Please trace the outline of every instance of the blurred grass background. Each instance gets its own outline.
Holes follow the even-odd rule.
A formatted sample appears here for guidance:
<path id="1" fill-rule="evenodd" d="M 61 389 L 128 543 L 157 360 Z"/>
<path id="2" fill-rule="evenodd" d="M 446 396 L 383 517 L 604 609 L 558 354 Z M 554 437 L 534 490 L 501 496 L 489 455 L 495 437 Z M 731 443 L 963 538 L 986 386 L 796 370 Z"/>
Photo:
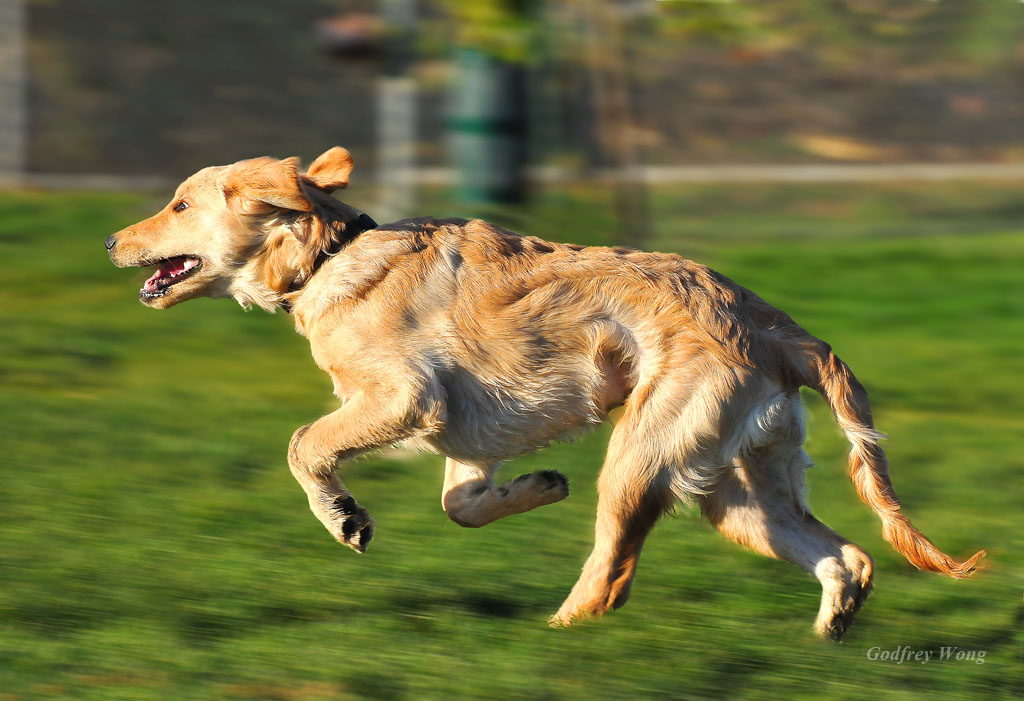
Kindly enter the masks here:
<path id="1" fill-rule="evenodd" d="M 957 556 L 988 548 L 987 569 L 973 580 L 955 581 L 915 571 L 882 540 L 878 521 L 844 477 L 846 445 L 817 396 L 809 395 L 810 502 L 821 519 L 873 554 L 877 568 L 875 592 L 842 646 L 816 641 L 810 630 L 821 590 L 815 580 L 792 565 L 764 559 L 726 541 L 686 508 L 657 526 L 645 549 L 631 602 L 605 619 L 560 632 L 544 624 L 568 592 L 590 548 L 597 477 L 608 431 L 513 461 L 503 475 L 553 467 L 571 477 L 570 500 L 473 531 L 449 523 L 439 504 L 443 458 L 387 452 L 344 468 L 343 479 L 378 522 L 377 538 L 361 558 L 336 544 L 313 518 L 284 461 L 291 431 L 334 407 L 329 385 L 286 316 L 243 312 L 230 301 L 198 301 L 157 314 L 136 302 L 140 271 L 115 271 L 100 244 L 106 235 L 149 214 L 160 202 L 140 194 L 11 192 L 0 194 L 0 446 L 0 699 L 71 698 L 81 699 L 746 698 L 1014 698 L 1022 691 L 1020 475 L 1024 462 L 1024 237 L 1020 183 L 677 187 L 652 190 L 653 249 L 675 251 L 710 265 L 789 312 L 811 332 L 829 341 L 868 387 L 906 512 L 940 547 Z M 525 210 L 488 212 L 507 227 L 555 240 L 597 244 L 613 239 L 606 191 L 572 188 L 547 191 Z M 866 659 L 870 648 L 985 650 L 985 662 L 890 663 Z M 440 193 L 424 197 L 423 213 L 462 215 Z"/>

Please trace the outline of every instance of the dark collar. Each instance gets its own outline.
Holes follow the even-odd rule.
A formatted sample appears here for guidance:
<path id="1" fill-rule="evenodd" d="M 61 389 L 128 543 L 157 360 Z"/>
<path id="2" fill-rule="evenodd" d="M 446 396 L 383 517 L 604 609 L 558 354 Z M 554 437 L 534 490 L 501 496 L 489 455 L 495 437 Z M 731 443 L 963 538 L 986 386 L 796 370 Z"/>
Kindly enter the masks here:
<path id="1" fill-rule="evenodd" d="M 363 232 L 377 228 L 377 223 L 368 215 L 361 212 L 357 219 L 347 222 L 342 237 L 333 245 L 319 254 L 314 262 L 310 273 L 298 284 L 293 283 L 289 288 L 288 293 L 296 292 L 302 289 L 305 285 L 327 260 L 338 253 L 342 248 Z M 292 309 L 292 304 L 290 300 L 282 299 L 277 306 L 290 315 Z"/>

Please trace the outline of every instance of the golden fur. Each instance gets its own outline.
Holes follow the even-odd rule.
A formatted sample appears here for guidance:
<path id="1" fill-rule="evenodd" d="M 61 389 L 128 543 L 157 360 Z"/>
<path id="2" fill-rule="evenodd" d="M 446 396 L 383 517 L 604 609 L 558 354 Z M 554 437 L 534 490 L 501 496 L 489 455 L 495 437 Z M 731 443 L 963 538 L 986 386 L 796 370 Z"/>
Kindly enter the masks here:
<path id="1" fill-rule="evenodd" d="M 334 147 L 301 173 L 296 160 L 261 158 L 203 170 L 184 182 L 164 211 L 107 239 L 113 261 L 120 266 L 162 264 L 156 280 L 141 292 L 145 303 L 161 309 L 196 296 L 226 296 L 270 310 L 288 305 L 319 366 L 331 376 L 341 408 L 296 431 L 287 452 L 290 469 L 307 494 L 312 511 L 336 539 L 362 553 L 373 534 L 374 522 L 334 474 L 337 462 L 402 440 L 448 456 L 441 503 L 454 522 L 472 528 L 567 497 L 567 480 L 557 472 L 541 471 L 495 486 L 493 476 L 503 460 L 577 434 L 606 420 L 610 409 L 623 406 L 601 475 L 594 551 L 552 624 L 567 624 L 625 603 L 644 539 L 656 520 L 679 499 L 694 501 L 723 535 L 767 555 L 796 563 L 819 578 L 824 591 L 815 630 L 839 639 L 872 586 L 871 556 L 815 519 L 801 497 L 806 466 L 797 387 L 810 385 L 825 397 L 852 444 L 849 471 L 861 497 L 882 518 L 885 538 L 915 566 L 960 578 L 972 573 L 983 551 L 960 563 L 941 552 L 901 514 L 863 388 L 830 348 L 761 298 L 702 265 L 671 255 L 560 244 L 511 233 L 482 221 L 416 219 L 360 230 L 360 214 L 327 194 L 346 185 L 353 164 L 346 150 Z"/>

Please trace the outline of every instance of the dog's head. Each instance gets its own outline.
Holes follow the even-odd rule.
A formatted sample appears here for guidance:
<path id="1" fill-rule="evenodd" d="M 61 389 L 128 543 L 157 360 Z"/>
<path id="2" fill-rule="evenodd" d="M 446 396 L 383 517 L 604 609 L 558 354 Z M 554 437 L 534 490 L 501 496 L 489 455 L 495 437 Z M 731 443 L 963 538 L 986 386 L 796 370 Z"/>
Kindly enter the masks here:
<path id="1" fill-rule="evenodd" d="M 232 296 L 245 306 L 255 304 L 271 311 L 285 294 L 303 282 L 315 270 L 318 259 L 374 223 L 368 217 L 330 196 L 331 191 L 346 187 L 354 163 L 346 150 L 335 146 L 316 159 L 306 173 L 300 173 L 298 159 L 255 158 L 224 166 L 208 167 L 191 176 L 178 187 L 172 200 L 158 213 L 107 238 L 105 243 L 112 261 L 119 267 L 155 267 L 139 292 L 140 300 L 149 306 L 164 309 L 191 298 Z"/>

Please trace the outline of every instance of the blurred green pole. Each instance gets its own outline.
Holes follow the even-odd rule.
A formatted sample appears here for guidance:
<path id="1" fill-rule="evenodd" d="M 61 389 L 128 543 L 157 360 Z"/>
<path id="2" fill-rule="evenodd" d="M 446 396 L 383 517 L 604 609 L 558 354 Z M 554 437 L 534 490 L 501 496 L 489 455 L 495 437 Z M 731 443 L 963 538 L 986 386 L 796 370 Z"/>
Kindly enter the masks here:
<path id="1" fill-rule="evenodd" d="M 502 49 L 521 41 L 527 16 L 527 3 L 515 0 L 492 2 L 494 27 L 463 27 L 494 39 L 493 45 L 481 40 L 468 44 L 462 31 L 458 32 L 458 45 L 454 51 L 455 79 L 450 96 L 449 116 L 446 123 L 450 156 L 458 173 L 460 198 L 471 202 L 513 204 L 524 202 L 527 193 L 526 168 L 528 151 L 527 116 L 527 83 L 525 61 L 512 59 Z M 507 18 L 509 23 L 503 25 L 494 17 Z"/>

